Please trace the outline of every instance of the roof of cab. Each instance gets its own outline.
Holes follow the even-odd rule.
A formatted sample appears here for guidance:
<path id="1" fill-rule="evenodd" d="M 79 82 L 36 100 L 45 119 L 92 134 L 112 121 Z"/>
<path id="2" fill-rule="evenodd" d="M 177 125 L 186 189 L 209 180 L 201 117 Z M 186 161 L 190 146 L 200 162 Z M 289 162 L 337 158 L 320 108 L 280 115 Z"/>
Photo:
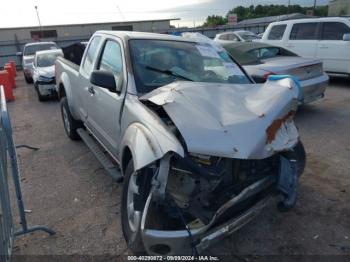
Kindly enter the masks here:
<path id="1" fill-rule="evenodd" d="M 333 22 L 340 21 L 347 22 L 349 21 L 349 17 L 323 17 L 319 18 L 312 18 L 296 19 L 280 21 L 277 21 L 270 24 L 270 25 L 281 24 L 291 24 L 298 23 L 317 22 Z"/>
<path id="2" fill-rule="evenodd" d="M 35 45 L 50 44 L 58 45 L 56 43 L 51 41 L 52 42 L 35 42 L 27 43 L 25 46 L 25 47 Z"/>
<path id="3" fill-rule="evenodd" d="M 98 31 L 94 34 L 103 34 L 110 35 L 122 38 L 125 40 L 132 39 L 144 39 L 165 40 L 181 41 L 185 42 L 194 42 L 192 41 L 184 38 L 180 36 L 166 35 L 167 34 L 151 33 L 142 32 L 130 31 Z"/>
<path id="4" fill-rule="evenodd" d="M 216 34 L 219 35 L 223 35 L 235 33 L 241 33 L 246 32 L 253 33 L 253 32 L 246 30 L 237 30 L 233 31 L 228 31 L 221 33 Z"/>
<path id="5" fill-rule="evenodd" d="M 260 48 L 270 47 L 274 47 L 273 46 L 262 42 L 231 42 L 229 43 L 224 43 L 222 46 L 226 49 L 234 48 L 242 52 L 248 52 L 248 51 Z"/>
<path id="6" fill-rule="evenodd" d="M 62 54 L 63 56 L 63 51 L 60 49 L 50 49 L 52 50 L 48 50 L 38 51 L 36 52 L 36 56 L 40 55 L 51 54 L 56 54 L 54 53 Z"/>

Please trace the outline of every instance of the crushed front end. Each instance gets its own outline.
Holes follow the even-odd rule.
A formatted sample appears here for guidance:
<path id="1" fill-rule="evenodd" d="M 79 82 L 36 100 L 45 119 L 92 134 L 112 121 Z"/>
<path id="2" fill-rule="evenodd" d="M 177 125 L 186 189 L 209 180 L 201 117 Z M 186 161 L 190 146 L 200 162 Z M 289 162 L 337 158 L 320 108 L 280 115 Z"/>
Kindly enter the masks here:
<path id="1" fill-rule="evenodd" d="M 278 210 L 287 211 L 295 205 L 298 191 L 298 178 L 304 169 L 305 161 L 305 153 L 293 120 L 296 111 L 298 91 L 288 79 L 276 83 L 268 82 L 261 86 L 246 86 L 208 85 L 201 83 L 201 93 L 196 92 L 199 83 L 175 83 L 154 91 L 143 99 L 146 106 L 159 116 L 183 145 L 185 154 L 181 156 L 172 152 L 166 153 L 163 158 L 154 164 L 153 171 L 152 186 L 143 210 L 141 225 L 142 240 L 147 253 L 159 255 L 195 255 L 224 237 L 234 232 L 250 221 L 265 207 L 272 196 L 279 196 Z"/>
<path id="2" fill-rule="evenodd" d="M 149 254 L 165 255 L 174 254 L 193 254 L 199 253 L 222 238 L 232 233 L 253 219 L 266 205 L 271 196 L 282 195 L 284 199 L 278 204 L 285 209 L 291 208 L 295 204 L 298 178 L 297 158 L 293 150 L 289 152 L 281 153 L 262 160 L 242 160 L 189 154 L 183 158 L 174 154 L 161 161 L 159 170 L 153 181 L 153 189 L 147 200 L 143 214 L 141 227 L 144 246 Z M 159 214 L 159 218 L 147 217 L 149 209 L 157 209 L 151 212 Z M 166 181 L 166 187 L 164 191 L 160 185 Z"/>

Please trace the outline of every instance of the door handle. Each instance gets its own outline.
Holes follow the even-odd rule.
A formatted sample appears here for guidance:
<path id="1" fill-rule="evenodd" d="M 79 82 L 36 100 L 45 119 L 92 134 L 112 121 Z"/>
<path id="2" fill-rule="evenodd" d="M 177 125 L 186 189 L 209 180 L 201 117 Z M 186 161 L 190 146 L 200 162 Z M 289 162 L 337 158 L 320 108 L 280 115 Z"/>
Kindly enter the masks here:
<path id="1" fill-rule="evenodd" d="M 295 46 L 291 44 L 287 44 L 286 47 L 291 47 L 291 48 L 295 47 Z"/>
<path id="2" fill-rule="evenodd" d="M 328 49 L 328 46 L 324 45 L 319 45 L 319 48 L 324 49 Z"/>
<path id="3" fill-rule="evenodd" d="M 95 94 L 95 91 L 93 86 L 89 86 L 91 87 L 88 87 L 88 92 L 92 94 Z"/>

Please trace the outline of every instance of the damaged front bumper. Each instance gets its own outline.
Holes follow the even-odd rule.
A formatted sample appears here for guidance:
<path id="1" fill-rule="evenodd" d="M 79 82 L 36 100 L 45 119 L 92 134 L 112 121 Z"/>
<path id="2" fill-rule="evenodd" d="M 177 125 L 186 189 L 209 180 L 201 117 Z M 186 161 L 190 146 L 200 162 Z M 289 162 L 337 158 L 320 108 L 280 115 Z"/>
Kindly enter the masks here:
<path id="1" fill-rule="evenodd" d="M 207 225 L 199 223 L 199 226 L 188 227 L 182 230 L 162 230 L 147 228 L 148 211 L 153 198 L 158 198 L 152 191 L 147 199 L 142 218 L 141 225 L 141 232 L 144 246 L 148 254 L 155 255 L 193 255 L 202 251 L 229 235 L 233 233 L 256 217 L 268 203 L 274 193 L 278 192 L 282 194 L 284 198 L 279 204 L 283 206 L 287 209 L 295 205 L 298 182 L 298 177 L 296 163 L 293 158 L 287 158 L 281 155 L 281 163 L 279 175 L 269 175 L 257 181 L 244 189 L 237 195 L 232 198 L 221 206 Z M 229 212 L 231 210 L 238 205 L 256 196 L 260 196 L 253 205 L 230 218 L 222 222 Z"/>

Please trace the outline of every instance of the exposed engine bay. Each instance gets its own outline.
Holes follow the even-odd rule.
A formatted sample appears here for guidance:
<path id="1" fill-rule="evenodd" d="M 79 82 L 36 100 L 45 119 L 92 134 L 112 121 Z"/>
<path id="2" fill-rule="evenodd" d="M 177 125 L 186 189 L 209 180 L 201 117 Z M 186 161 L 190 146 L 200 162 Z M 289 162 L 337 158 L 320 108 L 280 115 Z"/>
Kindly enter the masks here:
<path id="1" fill-rule="evenodd" d="M 148 253 L 155 254 L 183 254 L 193 253 L 206 248 L 211 241 L 202 242 L 209 236 L 205 234 L 213 229 L 217 230 L 222 224 L 226 225 L 230 221 L 234 221 L 232 227 L 236 230 L 247 222 L 238 222 L 240 216 L 246 214 L 247 210 L 254 209 L 261 202 L 273 195 L 282 194 L 283 199 L 279 204 L 279 208 L 284 211 L 291 208 L 295 205 L 298 171 L 298 155 L 292 150 L 276 153 L 269 157 L 261 159 L 239 159 L 193 153 L 188 152 L 187 145 L 179 130 L 163 107 L 148 101 L 142 102 L 154 112 L 180 141 L 185 150 L 185 157 L 170 153 L 158 163 L 148 168 L 155 169 L 149 173 L 155 174 L 152 180 L 153 187 L 142 194 L 144 200 L 151 191 L 152 198 L 148 202 L 144 211 L 150 210 L 162 216 L 150 217 L 144 212 L 143 225 L 143 235 Z M 175 243 L 174 237 L 179 239 Z M 183 245 L 187 242 L 187 249 Z M 215 242 L 219 239 L 215 236 Z M 253 212 L 249 216 L 257 212 Z M 172 233 L 176 235 L 172 237 Z"/>

